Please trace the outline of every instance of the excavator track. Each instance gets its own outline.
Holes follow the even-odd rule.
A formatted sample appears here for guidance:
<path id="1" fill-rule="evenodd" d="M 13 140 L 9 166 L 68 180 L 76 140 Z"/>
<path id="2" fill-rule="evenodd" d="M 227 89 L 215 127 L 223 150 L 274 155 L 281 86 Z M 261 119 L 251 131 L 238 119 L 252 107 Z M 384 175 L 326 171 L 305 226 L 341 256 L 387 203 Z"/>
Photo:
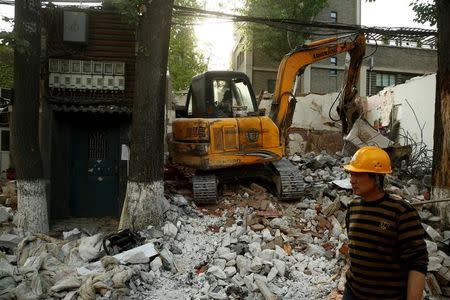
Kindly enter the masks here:
<path id="1" fill-rule="evenodd" d="M 277 190 L 281 201 L 285 201 L 294 200 L 301 198 L 305 193 L 305 188 L 306 186 L 298 168 L 294 165 L 287 159 L 283 157 L 280 161 L 272 162 L 274 168 L 279 177 L 276 181 Z"/>
<path id="2" fill-rule="evenodd" d="M 216 175 L 212 174 L 195 174 L 193 177 L 193 188 L 194 202 L 197 204 L 213 204 L 217 203 L 218 199 L 218 189 L 217 191 L 218 181 Z"/>

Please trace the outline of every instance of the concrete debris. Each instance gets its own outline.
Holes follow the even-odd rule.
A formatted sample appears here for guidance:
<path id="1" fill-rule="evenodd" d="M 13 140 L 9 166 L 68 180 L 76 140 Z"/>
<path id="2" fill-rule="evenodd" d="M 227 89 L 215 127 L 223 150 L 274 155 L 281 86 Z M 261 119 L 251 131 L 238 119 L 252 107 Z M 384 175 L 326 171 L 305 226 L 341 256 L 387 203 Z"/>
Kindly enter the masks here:
<path id="1" fill-rule="evenodd" d="M 82 234 L 82 232 L 77 228 L 74 229 L 70 231 L 64 232 L 63 233 L 63 239 L 69 241 L 75 240 L 80 238 Z"/>
<path id="2" fill-rule="evenodd" d="M 22 239 L 18 236 L 13 234 L 5 233 L 3 233 L 0 237 L 0 247 L 11 249 L 12 249 L 16 248 Z"/>
<path id="3" fill-rule="evenodd" d="M 170 237 L 175 238 L 178 232 L 178 228 L 172 223 L 170 222 L 166 222 L 166 224 L 162 227 L 164 235 Z"/>
<path id="4" fill-rule="evenodd" d="M 99 233 L 95 235 L 90 237 L 85 237 L 80 240 L 80 243 L 78 248 L 78 252 L 81 259 L 85 262 L 89 262 L 100 257 L 102 254 L 102 241 L 103 237 L 101 233 Z"/>
<path id="5" fill-rule="evenodd" d="M 146 241 L 142 245 L 112 256 L 105 256 L 103 245 L 105 232 L 89 236 L 76 228 L 62 233 L 63 240 L 40 235 L 23 234 L 11 230 L 0 235 L 0 250 L 6 251 L 5 255 L 0 254 L 0 298 L 45 299 L 290 299 L 340 299 L 345 283 L 345 273 L 347 269 L 348 240 L 345 228 L 346 209 L 353 198 L 349 186 L 348 176 L 340 166 L 350 159 L 334 155 L 309 153 L 304 155 L 293 155 L 291 160 L 298 168 L 308 188 L 308 195 L 300 201 L 282 204 L 259 182 L 224 185 L 219 205 L 198 207 L 188 201 L 191 197 L 184 184 L 174 181 L 167 196 L 170 201 L 165 207 L 166 217 L 163 227 L 150 226 L 138 234 Z M 429 261 L 426 294 L 434 297 L 450 295 L 450 231 L 444 231 L 429 205 L 418 207 L 426 233 Z M 412 201 L 425 201 L 424 193 L 427 188 L 418 181 L 403 182 L 395 178 L 388 178 L 387 191 L 395 197 Z M 6 209 L 9 221 L 13 214 Z"/>
<path id="6" fill-rule="evenodd" d="M 12 218 L 12 209 L 10 207 L 0 206 L 0 223 L 2 223 L 6 222 Z"/>

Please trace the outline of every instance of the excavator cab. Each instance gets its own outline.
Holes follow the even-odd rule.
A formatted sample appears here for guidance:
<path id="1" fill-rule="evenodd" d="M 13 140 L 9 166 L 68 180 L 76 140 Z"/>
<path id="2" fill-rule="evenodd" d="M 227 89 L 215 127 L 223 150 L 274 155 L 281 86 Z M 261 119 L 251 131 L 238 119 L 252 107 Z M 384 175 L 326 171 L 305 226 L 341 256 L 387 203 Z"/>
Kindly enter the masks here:
<path id="1" fill-rule="evenodd" d="M 192 118 L 229 118 L 251 116 L 259 115 L 255 96 L 251 86 L 250 81 L 246 74 L 241 72 L 221 71 L 209 71 L 193 77 L 186 101 L 185 105 L 177 110 L 177 117 Z"/>

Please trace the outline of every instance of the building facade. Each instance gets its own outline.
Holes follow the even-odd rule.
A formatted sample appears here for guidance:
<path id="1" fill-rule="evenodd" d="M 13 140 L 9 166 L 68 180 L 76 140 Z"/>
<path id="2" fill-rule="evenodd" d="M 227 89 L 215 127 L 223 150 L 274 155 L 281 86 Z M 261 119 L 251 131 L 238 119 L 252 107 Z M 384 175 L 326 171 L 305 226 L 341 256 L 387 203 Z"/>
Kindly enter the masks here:
<path id="1" fill-rule="evenodd" d="M 375 94 L 387 86 L 402 83 L 413 77 L 435 72 L 437 68 L 437 55 L 435 49 L 412 47 L 406 44 L 394 45 L 376 43 L 368 41 L 366 52 L 367 59 L 363 60 L 359 81 L 359 94 L 363 96 Z M 275 85 L 279 61 L 273 61 L 263 54 L 244 47 L 244 37 L 238 36 L 238 41 L 233 50 L 232 69 L 244 72 L 250 77 L 254 89 L 257 94 L 261 91 L 273 92 Z M 302 77 L 299 93 L 327 93 L 339 91 L 342 86 L 346 54 L 340 54 L 334 57 L 315 63 L 307 67 Z M 336 23 L 361 25 L 361 0 L 329 0 L 328 5 L 315 17 L 314 21 L 329 23 Z M 312 36 L 312 40 L 320 38 Z"/>
<path id="2" fill-rule="evenodd" d="M 42 61 L 41 70 L 42 86 L 40 139 L 44 168 L 44 177 L 50 181 L 50 218 L 119 216 L 126 188 L 127 174 L 127 151 L 130 141 L 129 132 L 135 80 L 136 39 L 134 29 L 118 12 L 101 9 L 49 8 L 42 12 Z"/>

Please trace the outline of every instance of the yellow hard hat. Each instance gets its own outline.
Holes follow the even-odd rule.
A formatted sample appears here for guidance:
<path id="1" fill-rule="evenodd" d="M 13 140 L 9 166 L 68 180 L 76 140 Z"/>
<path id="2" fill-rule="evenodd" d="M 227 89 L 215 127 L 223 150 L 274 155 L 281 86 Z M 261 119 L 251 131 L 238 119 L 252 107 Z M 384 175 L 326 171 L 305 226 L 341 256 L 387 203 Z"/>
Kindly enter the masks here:
<path id="1" fill-rule="evenodd" d="M 388 174 L 392 172 L 391 168 L 391 164 L 389 156 L 385 151 L 377 147 L 371 146 L 366 146 L 359 149 L 353 156 L 349 164 L 345 165 L 344 169 L 349 172 L 366 173 Z"/>

